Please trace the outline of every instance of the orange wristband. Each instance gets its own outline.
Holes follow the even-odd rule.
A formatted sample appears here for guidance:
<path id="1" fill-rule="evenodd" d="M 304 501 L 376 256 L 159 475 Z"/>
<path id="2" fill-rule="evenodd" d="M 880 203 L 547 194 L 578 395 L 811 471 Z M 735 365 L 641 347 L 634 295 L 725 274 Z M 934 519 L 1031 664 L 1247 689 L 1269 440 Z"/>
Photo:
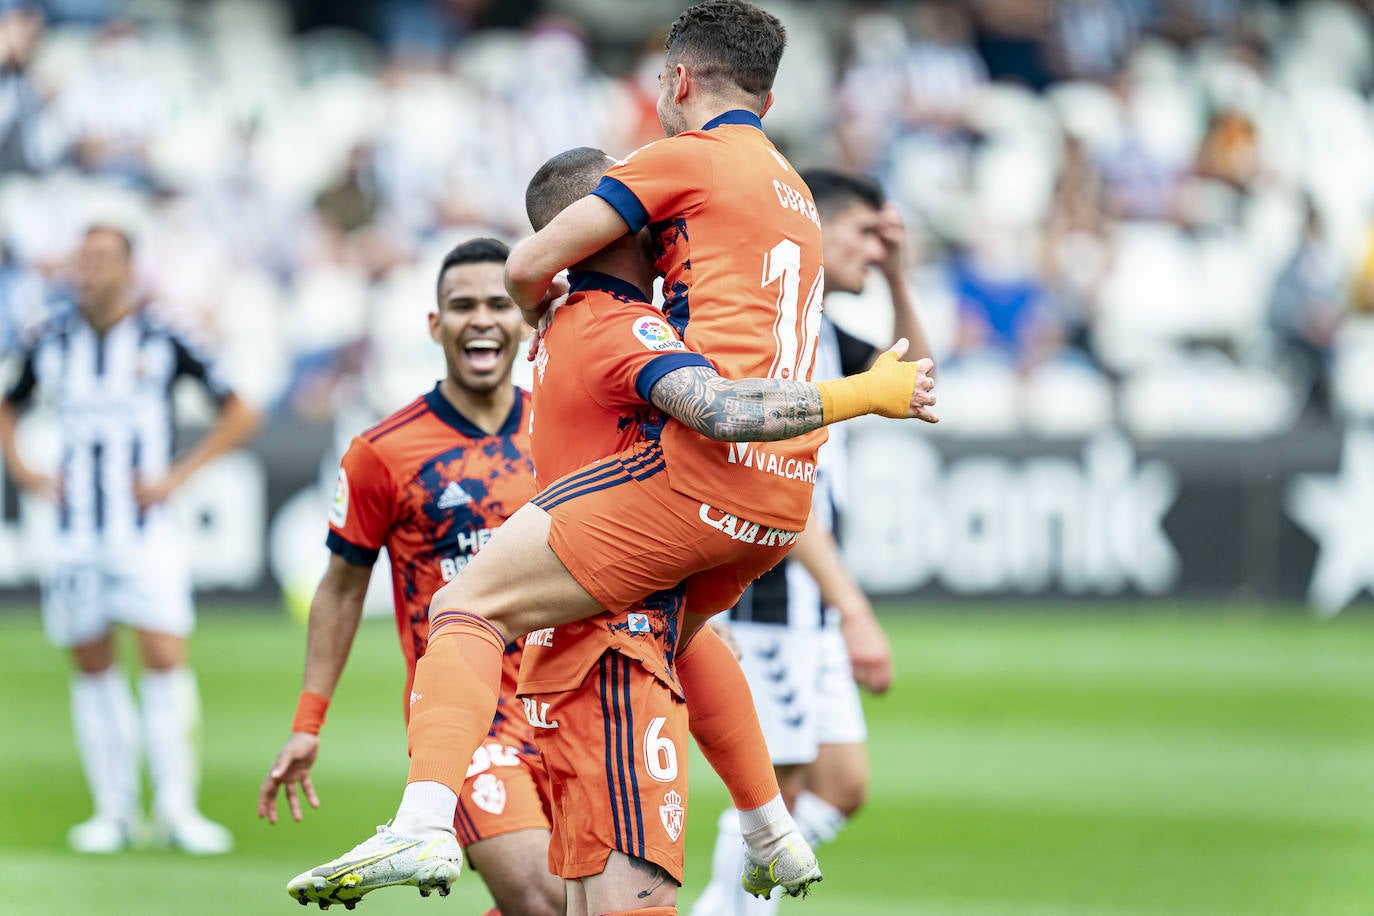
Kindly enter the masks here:
<path id="1" fill-rule="evenodd" d="M 296 711 L 292 726 L 292 731 L 318 735 L 325 719 L 325 713 L 330 701 L 328 697 L 306 690 L 302 690 L 299 697 Z"/>

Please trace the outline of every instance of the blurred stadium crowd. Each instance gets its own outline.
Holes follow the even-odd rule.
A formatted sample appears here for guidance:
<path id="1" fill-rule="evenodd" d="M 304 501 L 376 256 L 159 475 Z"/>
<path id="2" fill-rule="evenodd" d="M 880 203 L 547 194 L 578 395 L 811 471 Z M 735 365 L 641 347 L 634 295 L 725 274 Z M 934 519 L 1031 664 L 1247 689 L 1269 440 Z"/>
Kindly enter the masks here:
<path id="1" fill-rule="evenodd" d="M 768 2 L 792 33 L 768 130 L 799 166 L 837 165 L 876 175 L 905 212 L 912 235 L 911 277 L 941 363 L 942 428 L 955 433 L 1077 435 L 1117 426 L 1139 437 L 1259 437 L 1307 423 L 1374 415 L 1374 31 L 1359 3 L 1334 0 L 991 0 L 872 3 Z M 621 155 L 660 134 L 654 111 L 662 35 L 645 40 L 681 6 L 669 0 L 388 0 L 334 4 L 256 0 L 0 0 L 0 354 L 63 298 L 66 261 L 88 222 L 112 222 L 135 230 L 143 286 L 154 307 L 210 342 L 243 392 L 280 415 L 326 421 L 350 404 L 388 411 L 430 383 L 439 365 L 422 325 L 442 251 L 470 234 L 524 235 L 523 186 L 549 154 L 584 143 Z M 840 323 L 879 338 L 886 323 L 881 302 L 856 298 L 835 308 Z"/>

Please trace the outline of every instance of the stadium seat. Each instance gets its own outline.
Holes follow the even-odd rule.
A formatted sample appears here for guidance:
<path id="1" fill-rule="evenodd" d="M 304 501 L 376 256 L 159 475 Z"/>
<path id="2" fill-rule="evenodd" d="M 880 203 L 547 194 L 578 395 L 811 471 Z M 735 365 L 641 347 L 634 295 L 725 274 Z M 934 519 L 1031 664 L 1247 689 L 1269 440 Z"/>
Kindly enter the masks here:
<path id="1" fill-rule="evenodd" d="M 1028 432 L 1045 437 L 1084 437 L 1113 426 L 1115 410 L 1113 390 L 1109 381 L 1096 369 L 1083 362 L 1058 361 L 1036 368 L 1022 384 L 1019 399 L 1024 426 Z"/>

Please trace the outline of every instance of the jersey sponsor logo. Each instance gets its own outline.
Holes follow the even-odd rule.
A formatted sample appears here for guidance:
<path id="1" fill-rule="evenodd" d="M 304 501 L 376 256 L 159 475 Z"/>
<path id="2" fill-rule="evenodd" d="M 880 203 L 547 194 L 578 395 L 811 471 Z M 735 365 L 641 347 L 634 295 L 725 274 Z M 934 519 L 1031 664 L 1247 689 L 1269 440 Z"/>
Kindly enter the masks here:
<path id="1" fill-rule="evenodd" d="M 631 634 L 638 635 L 647 635 L 651 633 L 651 628 L 648 616 L 642 613 L 629 613 L 627 616 L 628 629 Z"/>
<path id="2" fill-rule="evenodd" d="M 807 196 L 789 185 L 777 179 L 773 179 L 772 184 L 780 204 L 784 208 L 797 212 L 819 226 L 819 218 L 816 206 Z"/>
<path id="3" fill-rule="evenodd" d="M 460 556 L 458 557 L 447 557 L 439 559 L 440 574 L 444 582 L 452 581 L 468 564 L 471 558 L 468 556 Z"/>
<path id="4" fill-rule="evenodd" d="M 345 469 L 341 466 L 338 471 L 336 487 L 331 506 L 329 517 L 329 523 L 338 528 L 343 528 L 346 524 L 349 501 L 349 485 Z"/>
<path id="5" fill-rule="evenodd" d="M 633 331 L 636 338 L 646 349 L 656 352 L 686 350 L 685 344 L 677 336 L 670 325 L 664 320 L 651 317 L 643 317 L 633 320 Z"/>
<path id="6" fill-rule="evenodd" d="M 685 809 L 682 803 L 682 796 L 674 790 L 671 790 L 664 795 L 664 802 L 659 808 L 661 822 L 671 841 L 676 842 L 682 834 L 685 817 Z"/>
<path id="7" fill-rule="evenodd" d="M 754 443 L 744 442 L 728 443 L 727 464 L 742 464 L 746 467 L 788 479 L 801 481 L 807 483 L 814 483 L 816 471 L 814 462 L 788 457 L 781 457 L 776 453 L 757 448 Z"/>
<path id="8" fill-rule="evenodd" d="M 525 646 L 528 647 L 534 646 L 541 647 L 552 648 L 553 644 L 553 640 L 554 628 L 550 627 L 532 631 L 526 635 Z"/>
<path id="9" fill-rule="evenodd" d="M 499 815 L 503 813 L 507 800 L 507 794 L 503 780 L 491 773 L 484 773 L 474 781 L 471 796 L 474 803 L 482 810 L 493 815 Z"/>
<path id="10" fill-rule="evenodd" d="M 556 719 L 550 722 L 548 719 L 550 702 L 540 702 L 530 697 L 522 697 L 526 718 L 532 728 L 555 729 L 559 727 L 559 723 Z"/>
<path id="11" fill-rule="evenodd" d="M 703 522 L 723 532 L 735 540 L 763 547 L 780 547 L 792 545 L 799 538 L 799 533 L 760 525 L 719 510 L 702 503 L 699 510 L 699 516 Z"/>

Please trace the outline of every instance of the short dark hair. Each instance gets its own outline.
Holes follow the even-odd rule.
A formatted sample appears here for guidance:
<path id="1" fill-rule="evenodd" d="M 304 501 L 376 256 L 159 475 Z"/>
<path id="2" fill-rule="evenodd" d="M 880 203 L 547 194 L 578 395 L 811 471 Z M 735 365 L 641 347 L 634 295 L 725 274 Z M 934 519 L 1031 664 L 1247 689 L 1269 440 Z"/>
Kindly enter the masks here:
<path id="1" fill-rule="evenodd" d="M 534 230 L 539 231 L 564 209 L 593 190 L 612 160 L 603 150 L 589 147 L 577 147 L 558 154 L 546 161 L 536 172 L 528 184 L 525 197 L 527 215 Z"/>
<path id="2" fill-rule="evenodd" d="M 810 190 L 818 210 L 822 216 L 831 216 L 856 202 L 862 203 L 874 209 L 880 209 L 886 204 L 886 195 L 877 181 L 866 175 L 842 172 L 826 169 L 810 169 L 801 173 L 801 177 Z"/>
<path id="3" fill-rule="evenodd" d="M 456 266 L 478 263 L 505 263 L 511 249 L 502 241 L 489 237 L 479 237 L 459 244 L 445 255 L 440 267 L 436 282 L 436 300 L 441 294 L 443 280 L 448 270 Z"/>
<path id="4" fill-rule="evenodd" d="M 111 223 L 93 223 L 88 225 L 84 233 L 86 237 L 97 234 L 108 234 L 114 236 L 121 244 L 126 258 L 132 257 L 133 249 L 133 241 L 129 232 Z"/>
<path id="5" fill-rule="evenodd" d="M 762 100 L 771 91 L 786 43 L 786 30 L 776 17 L 743 0 L 705 0 L 687 9 L 671 25 L 666 42 L 667 62 L 670 68 L 685 60 L 694 64 L 694 76 L 708 86 L 717 81 L 727 81 L 735 87 Z"/>

